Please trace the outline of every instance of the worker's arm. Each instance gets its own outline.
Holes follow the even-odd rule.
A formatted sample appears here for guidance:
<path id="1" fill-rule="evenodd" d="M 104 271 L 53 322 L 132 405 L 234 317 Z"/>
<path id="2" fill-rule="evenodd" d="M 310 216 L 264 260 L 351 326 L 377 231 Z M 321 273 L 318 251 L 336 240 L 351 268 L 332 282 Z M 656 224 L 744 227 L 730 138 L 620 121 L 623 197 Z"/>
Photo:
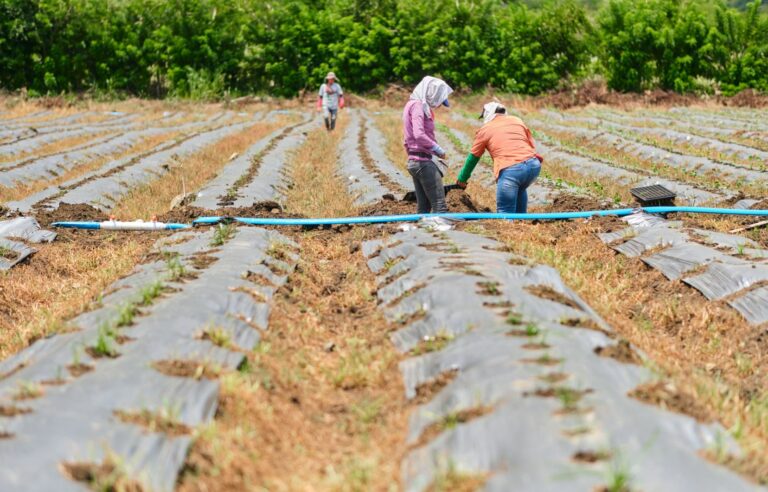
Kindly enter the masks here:
<path id="1" fill-rule="evenodd" d="M 322 107 L 322 102 L 325 91 L 325 84 L 322 84 L 318 94 L 318 98 L 316 107 L 318 111 L 320 111 Z"/>
<path id="2" fill-rule="evenodd" d="M 457 184 L 462 188 L 466 187 L 466 185 L 473 171 L 480 159 L 480 157 L 476 156 L 471 153 L 469 153 L 461 170 L 458 176 L 457 180 Z"/>
<path id="3" fill-rule="evenodd" d="M 477 132 L 471 149 L 465 161 L 465 163 L 457 179 L 457 183 L 461 188 L 465 188 L 470 177 L 473 171 L 486 149 L 487 142 L 482 129 Z"/>
<path id="4" fill-rule="evenodd" d="M 345 106 L 345 101 L 343 91 L 339 85 L 339 108 L 344 108 Z"/>
<path id="5" fill-rule="evenodd" d="M 441 147 L 427 135 L 424 126 L 424 121 L 425 115 L 420 104 L 414 105 L 410 115 L 412 126 L 413 136 L 420 148 L 430 148 L 436 155 L 441 156 L 445 154 Z"/>

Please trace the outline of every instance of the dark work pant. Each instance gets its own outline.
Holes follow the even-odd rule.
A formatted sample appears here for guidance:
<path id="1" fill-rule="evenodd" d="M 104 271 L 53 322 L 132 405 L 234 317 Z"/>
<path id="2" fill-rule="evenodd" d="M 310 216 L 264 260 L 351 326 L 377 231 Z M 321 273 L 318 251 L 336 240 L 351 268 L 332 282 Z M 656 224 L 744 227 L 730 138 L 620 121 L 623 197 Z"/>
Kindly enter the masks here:
<path id="1" fill-rule="evenodd" d="M 442 180 L 442 176 L 437 167 L 432 161 L 422 161 L 408 160 L 408 170 L 413 179 L 417 201 L 417 213 L 444 213 L 448 211 L 445 199 L 445 192 Z"/>
<path id="2" fill-rule="evenodd" d="M 334 130 L 335 128 L 338 111 L 338 109 L 332 109 L 324 108 L 324 117 L 325 125 L 327 130 Z"/>

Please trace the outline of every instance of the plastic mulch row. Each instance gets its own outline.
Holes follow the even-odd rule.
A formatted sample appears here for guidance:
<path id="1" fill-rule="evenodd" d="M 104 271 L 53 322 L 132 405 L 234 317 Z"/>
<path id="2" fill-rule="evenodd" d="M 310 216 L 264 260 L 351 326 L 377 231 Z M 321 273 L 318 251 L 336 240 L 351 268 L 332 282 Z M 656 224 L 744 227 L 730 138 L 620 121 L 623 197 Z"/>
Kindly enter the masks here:
<path id="1" fill-rule="evenodd" d="M 362 250 L 370 267 L 378 276 L 378 299 L 387 318 L 403 326 L 391 336 L 396 347 L 410 356 L 401 363 L 406 397 L 418 403 L 411 415 L 408 440 L 413 447 L 402 463 L 402 479 L 407 491 L 420 491 L 451 473 L 483 476 L 485 490 L 582 491 L 626 479 L 631 490 L 751 490 L 755 487 L 733 472 L 698 456 L 718 442 L 725 452 L 739 453 L 734 443 L 718 424 L 702 424 L 687 415 L 669 412 L 626 396 L 639 385 L 654 381 L 654 374 L 642 365 L 624 363 L 595 353 L 615 345 L 610 327 L 573 292 L 565 286 L 556 271 L 503 251 L 501 243 L 463 232 L 430 233 L 419 229 L 364 243 Z"/>
<path id="2" fill-rule="evenodd" d="M 215 232 L 184 231 L 162 240 L 156 245 L 158 261 L 140 266 L 133 274 L 115 283 L 96 304 L 97 308 L 72 319 L 59 334 L 40 340 L 0 365 L 0 435 L 0 490 L 58 491 L 82 490 L 83 486 L 63 474 L 65 463 L 103 464 L 111 459 L 128 478 L 141 482 L 147 490 L 172 491 L 192 439 L 188 433 L 168 434 L 119 419 L 118 411 L 129 415 L 164 416 L 189 429 L 211 420 L 217 408 L 219 381 L 206 378 L 217 371 L 235 370 L 259 339 L 259 329 L 266 329 L 270 309 L 268 302 L 294 266 L 297 255 L 286 251 L 287 263 L 268 254 L 279 243 L 292 250 L 298 246 L 277 232 L 254 228 L 240 228 L 232 239 L 216 247 L 211 245 Z"/>

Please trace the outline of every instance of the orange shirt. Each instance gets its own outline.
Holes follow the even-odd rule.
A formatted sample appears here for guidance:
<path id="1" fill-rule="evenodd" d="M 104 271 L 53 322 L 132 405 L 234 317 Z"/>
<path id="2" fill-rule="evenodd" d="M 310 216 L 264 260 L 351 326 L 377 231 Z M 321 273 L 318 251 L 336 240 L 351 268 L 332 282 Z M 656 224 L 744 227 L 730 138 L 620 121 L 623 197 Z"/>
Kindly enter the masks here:
<path id="1" fill-rule="evenodd" d="M 536 156 L 535 143 L 530 131 L 521 119 L 510 115 L 498 115 L 490 122 L 484 125 L 477 131 L 470 153 L 480 158 L 487 149 L 492 159 L 494 167 L 494 178 L 498 179 L 499 173 L 506 168 L 525 161 Z"/>

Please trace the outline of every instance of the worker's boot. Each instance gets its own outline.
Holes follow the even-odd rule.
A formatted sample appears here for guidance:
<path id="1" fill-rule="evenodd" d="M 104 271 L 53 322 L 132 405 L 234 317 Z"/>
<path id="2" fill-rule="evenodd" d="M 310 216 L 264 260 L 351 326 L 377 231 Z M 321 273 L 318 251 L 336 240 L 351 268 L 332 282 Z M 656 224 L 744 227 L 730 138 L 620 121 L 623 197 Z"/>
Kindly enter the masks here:
<path id="1" fill-rule="evenodd" d="M 326 130 L 330 131 L 331 127 L 330 119 L 328 117 L 324 118 L 324 119 Z"/>
<path id="2" fill-rule="evenodd" d="M 335 130 L 336 120 L 336 115 L 333 115 L 331 118 L 331 123 L 330 130 Z"/>

